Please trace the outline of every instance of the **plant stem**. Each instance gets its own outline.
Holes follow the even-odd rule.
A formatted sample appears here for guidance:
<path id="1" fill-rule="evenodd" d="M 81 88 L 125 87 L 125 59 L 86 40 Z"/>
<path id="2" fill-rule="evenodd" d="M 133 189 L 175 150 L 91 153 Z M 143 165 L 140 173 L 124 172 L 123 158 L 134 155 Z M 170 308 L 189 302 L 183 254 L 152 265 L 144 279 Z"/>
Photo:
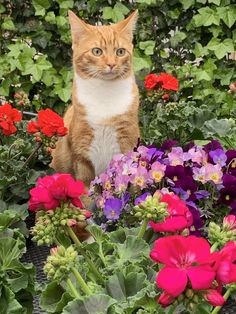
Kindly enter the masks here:
<path id="1" fill-rule="evenodd" d="M 31 153 L 24 163 L 22 167 L 22 169 L 26 167 L 25 166 L 29 164 L 29 163 L 33 158 L 35 154 L 36 154 L 42 145 L 42 142 L 38 143 L 37 144 L 37 145 L 33 151 Z"/>
<path id="2" fill-rule="evenodd" d="M 72 271 L 76 278 L 82 289 L 86 295 L 90 295 L 92 293 L 90 289 L 78 271 L 77 271 L 73 266 Z"/>
<path id="3" fill-rule="evenodd" d="M 140 230 L 137 237 L 140 239 L 143 238 L 145 232 L 147 228 L 148 222 L 149 221 L 145 219 L 144 221 L 143 219 L 143 222 L 141 226 Z"/>
<path id="4" fill-rule="evenodd" d="M 211 250 L 211 252 L 214 252 L 217 248 L 219 244 L 220 243 L 216 242 L 212 245 Z"/>
<path id="5" fill-rule="evenodd" d="M 67 281 L 67 285 L 72 294 L 75 298 L 81 298 L 80 294 L 79 293 L 75 287 L 70 279 L 68 277 Z"/>
<path id="6" fill-rule="evenodd" d="M 84 250 L 81 245 L 83 245 L 82 244 L 74 232 L 71 227 L 67 227 L 67 230 L 71 238 L 76 245 L 78 249 L 79 247 L 80 252 L 83 256 L 88 264 L 90 268 L 90 269 L 101 283 L 104 283 L 104 280 L 102 276 L 91 259 L 88 257 L 84 251 Z"/>
<path id="7" fill-rule="evenodd" d="M 224 297 L 224 298 L 226 302 L 229 297 L 231 293 L 231 287 L 229 287 L 225 293 L 223 297 Z M 212 310 L 211 314 L 216 314 L 221 310 L 222 306 L 219 306 L 215 307 L 213 311 Z"/>
<path id="8" fill-rule="evenodd" d="M 101 242 L 99 245 L 99 255 L 105 267 L 106 267 L 105 257 L 103 253 L 102 246 Z"/>

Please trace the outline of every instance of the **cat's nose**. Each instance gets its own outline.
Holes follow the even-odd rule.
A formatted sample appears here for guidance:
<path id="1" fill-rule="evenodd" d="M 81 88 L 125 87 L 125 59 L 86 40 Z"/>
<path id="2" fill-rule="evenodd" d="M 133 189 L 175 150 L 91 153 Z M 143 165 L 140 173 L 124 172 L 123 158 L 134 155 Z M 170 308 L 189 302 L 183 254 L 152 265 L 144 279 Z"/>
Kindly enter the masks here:
<path id="1" fill-rule="evenodd" d="M 115 66 L 115 64 L 109 63 L 110 64 L 106 64 L 110 67 L 111 71 Z"/>

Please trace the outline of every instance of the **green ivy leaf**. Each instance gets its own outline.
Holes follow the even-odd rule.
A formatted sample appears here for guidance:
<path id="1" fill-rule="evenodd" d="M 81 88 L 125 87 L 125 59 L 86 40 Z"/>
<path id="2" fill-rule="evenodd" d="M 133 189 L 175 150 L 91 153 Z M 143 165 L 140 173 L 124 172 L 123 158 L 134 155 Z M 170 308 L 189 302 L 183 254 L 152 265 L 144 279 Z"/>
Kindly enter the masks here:
<path id="1" fill-rule="evenodd" d="M 33 5 L 35 9 L 35 15 L 38 16 L 44 16 L 46 11 L 50 6 L 50 2 L 47 0 L 32 0 Z"/>
<path id="2" fill-rule="evenodd" d="M 14 24 L 11 18 L 9 17 L 5 17 L 2 24 L 1 23 L 1 28 L 5 30 L 11 30 L 11 31 L 16 29 Z"/>
<path id="3" fill-rule="evenodd" d="M 195 0 L 180 0 L 180 2 L 183 6 L 184 10 L 187 10 L 188 9 L 195 4 Z"/>
<path id="4" fill-rule="evenodd" d="M 109 7 L 104 7 L 103 10 L 103 18 L 106 19 L 110 19 L 114 22 L 116 23 L 123 19 L 124 19 L 125 15 L 129 13 L 129 9 L 124 5 L 121 3 L 116 3 L 114 7 L 115 8 Z"/>
<path id="5" fill-rule="evenodd" d="M 208 44 L 207 43 L 207 48 L 210 50 L 214 51 L 215 54 L 218 59 L 222 59 L 227 53 L 232 52 L 234 51 L 234 47 L 233 40 L 228 38 L 221 42 L 220 39 L 216 38 L 212 38 Z"/>
<path id="6" fill-rule="evenodd" d="M 230 6 L 221 7 L 217 8 L 217 11 L 220 17 L 229 28 L 231 28 L 234 24 L 236 21 L 236 6 L 234 5 L 228 5 Z"/>
<path id="7" fill-rule="evenodd" d="M 152 41 L 151 40 L 147 41 L 141 41 L 139 44 L 140 49 L 143 50 L 144 50 L 145 55 L 152 55 L 154 54 L 155 42 L 156 41 Z"/>
<path id="8" fill-rule="evenodd" d="M 178 31 L 170 38 L 171 47 L 172 46 L 174 48 L 178 46 L 178 44 L 182 42 L 187 36 L 184 32 Z"/>
<path id="9" fill-rule="evenodd" d="M 207 6 L 208 7 L 201 8 L 198 10 L 199 14 L 195 15 L 193 18 L 194 24 L 195 22 L 196 27 L 205 26 L 209 26 L 213 24 L 218 25 L 219 25 L 220 21 L 220 18 L 216 11 Z"/>

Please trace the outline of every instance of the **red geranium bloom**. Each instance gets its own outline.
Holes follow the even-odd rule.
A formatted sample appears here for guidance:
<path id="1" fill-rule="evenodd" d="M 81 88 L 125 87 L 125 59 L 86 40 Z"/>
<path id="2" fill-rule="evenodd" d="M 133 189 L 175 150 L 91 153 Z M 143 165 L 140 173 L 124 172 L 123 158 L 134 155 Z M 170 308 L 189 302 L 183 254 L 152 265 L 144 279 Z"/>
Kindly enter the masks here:
<path id="1" fill-rule="evenodd" d="M 150 224 L 151 228 L 156 232 L 172 232 L 181 231 L 191 226 L 193 222 L 193 219 L 192 214 L 186 205 L 185 202 L 180 199 L 177 195 L 173 194 L 164 194 L 160 200 L 162 202 L 164 202 L 168 204 L 167 210 L 169 214 L 170 215 L 165 218 L 164 222 L 156 223 L 155 223 L 151 221 Z"/>
<path id="2" fill-rule="evenodd" d="M 37 122 L 33 121 L 30 121 L 27 125 L 27 129 L 28 133 L 34 134 L 35 133 L 39 131 L 39 127 Z"/>
<path id="3" fill-rule="evenodd" d="M 179 87 L 179 83 L 177 79 L 171 75 L 166 73 L 161 73 L 157 78 L 157 83 L 159 83 L 161 84 L 161 88 L 168 90 L 170 90 L 177 91 Z"/>
<path id="4" fill-rule="evenodd" d="M 166 307 L 170 305 L 170 304 L 174 302 L 175 298 L 164 291 L 160 296 L 157 302 L 163 306 L 161 307 Z"/>
<path id="5" fill-rule="evenodd" d="M 70 174 L 55 174 L 50 176 L 46 176 L 38 179 L 36 187 L 30 190 L 31 197 L 29 201 L 29 208 L 31 211 L 35 211 L 43 209 L 49 210 L 50 209 L 54 209 L 60 205 L 61 201 L 70 201 L 75 207 L 83 208 L 80 196 L 87 193 L 84 186 L 84 182 L 74 180 Z"/>
<path id="6" fill-rule="evenodd" d="M 146 76 L 145 79 L 145 85 L 146 89 L 150 90 L 155 88 L 158 82 L 158 76 L 155 74 L 150 74 Z"/>
<path id="7" fill-rule="evenodd" d="M 17 130 L 17 129 L 14 123 L 22 120 L 22 116 L 20 112 L 17 109 L 13 108 L 12 107 L 10 104 L 6 103 L 1 106 L 0 107 L 0 127 L 4 135 L 8 136 L 15 133 Z"/>
<path id="8" fill-rule="evenodd" d="M 221 251 L 217 252 L 214 253 L 214 262 L 215 260 L 214 267 L 213 267 L 216 272 L 216 278 L 219 284 L 228 284 L 236 282 L 236 263 L 235 265 L 236 259 L 236 243 L 232 241 L 230 241 L 225 245 Z"/>
<path id="9" fill-rule="evenodd" d="M 33 121 L 29 122 L 27 126 L 27 130 L 28 132 L 33 134 L 37 132 L 41 132 L 43 134 L 48 137 L 51 137 L 55 135 L 59 136 L 63 136 L 67 134 L 67 129 L 64 125 L 64 120 L 56 113 L 50 109 L 45 109 L 47 110 L 40 110 L 38 114 L 38 122 Z"/>
<path id="10" fill-rule="evenodd" d="M 40 110 L 38 114 L 38 124 L 43 134 L 50 137 L 54 135 L 64 136 L 67 132 L 67 128 L 64 127 L 64 122 L 62 118 L 56 113 L 50 109 L 45 109 L 47 110 Z"/>
<path id="11" fill-rule="evenodd" d="M 170 236 L 156 240 L 153 249 L 150 254 L 151 258 L 155 261 L 165 265 L 159 272 L 156 279 L 157 286 L 162 289 L 168 294 L 173 297 L 176 297 L 182 293 L 187 286 L 188 282 L 190 282 L 193 289 L 196 290 L 203 290 L 211 288 L 215 276 L 215 272 L 210 265 L 211 259 L 210 244 L 203 238 L 198 238 L 194 236 L 185 237 L 178 235 Z"/>

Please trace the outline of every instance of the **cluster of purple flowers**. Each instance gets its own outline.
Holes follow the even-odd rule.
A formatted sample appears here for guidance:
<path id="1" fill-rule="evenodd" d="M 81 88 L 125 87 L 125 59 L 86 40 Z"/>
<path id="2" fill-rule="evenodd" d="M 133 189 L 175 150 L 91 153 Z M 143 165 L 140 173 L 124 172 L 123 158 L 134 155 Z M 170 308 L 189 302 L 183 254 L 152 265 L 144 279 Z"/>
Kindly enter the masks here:
<path id="1" fill-rule="evenodd" d="M 204 146 L 198 146 L 191 143 L 184 148 L 177 146 L 177 141 L 166 141 L 160 148 L 140 146 L 133 151 L 126 154 L 119 154 L 114 157 L 106 171 L 94 180 L 91 185 L 90 194 L 96 196 L 96 204 L 98 208 L 102 209 L 105 217 L 109 220 L 116 221 L 127 208 L 136 204 L 138 200 L 145 199 L 147 192 L 153 193 L 158 189 L 172 191 L 185 201 L 193 215 L 195 228 L 199 228 L 203 225 L 201 217 L 204 216 L 205 202 L 211 205 L 212 212 L 216 211 L 216 207 L 224 207 L 224 214 L 230 211 L 235 214 L 236 212 L 236 150 L 231 150 L 225 151 L 218 141 L 214 140 Z"/>

